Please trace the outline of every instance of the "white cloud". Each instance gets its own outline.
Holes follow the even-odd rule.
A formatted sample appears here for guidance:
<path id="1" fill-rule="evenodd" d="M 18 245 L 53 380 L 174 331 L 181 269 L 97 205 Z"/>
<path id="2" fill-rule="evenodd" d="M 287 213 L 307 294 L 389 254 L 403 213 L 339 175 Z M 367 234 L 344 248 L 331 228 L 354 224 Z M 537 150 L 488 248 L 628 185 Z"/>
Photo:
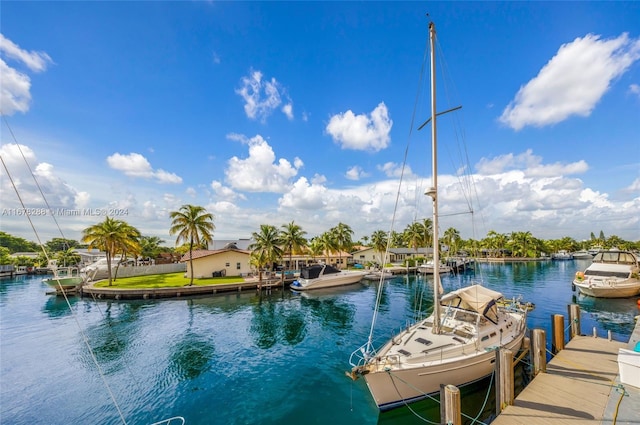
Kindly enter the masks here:
<path id="1" fill-rule="evenodd" d="M 46 70 L 47 66 L 53 62 L 49 55 L 44 52 L 32 51 L 28 51 L 24 50 L 0 33 L 0 52 L 10 58 L 18 61 L 27 66 L 32 72 L 42 72 Z"/>
<path id="2" fill-rule="evenodd" d="M 631 84 L 629 87 L 629 91 L 630 93 L 638 96 L 639 98 L 640 96 L 640 85 L 636 84 Z"/>
<path id="3" fill-rule="evenodd" d="M 246 199 L 245 196 L 234 191 L 230 188 L 224 185 L 220 182 L 215 180 L 211 182 L 210 186 L 213 190 L 216 197 L 222 200 L 228 201 L 232 201 L 238 199 Z"/>
<path id="4" fill-rule="evenodd" d="M 57 175 L 53 165 L 45 162 L 38 162 L 34 151 L 26 145 L 6 144 L 0 147 L 0 154 L 11 176 L 11 180 L 7 178 L 0 178 L 3 206 L 14 208 L 20 207 L 17 195 L 11 183 L 12 179 L 20 196 L 26 207 L 34 207 L 43 208 L 48 204 L 53 208 L 78 208 L 86 206 L 90 199 L 90 195 L 86 192 L 79 191 Z M 5 176 L 6 172 L 3 166 L 0 170 L 0 176 Z M 25 161 L 29 164 L 27 168 Z"/>
<path id="5" fill-rule="evenodd" d="M 332 116 L 326 127 L 326 132 L 344 149 L 348 149 L 370 151 L 376 152 L 386 148 L 390 142 L 390 133 L 393 123 L 389 116 L 387 106 L 382 102 L 368 115 L 364 114 L 356 115 L 350 110 L 343 113 Z"/>
<path id="6" fill-rule="evenodd" d="M 387 162 L 387 163 L 377 166 L 378 170 L 382 171 L 387 177 L 399 177 L 403 174 L 403 169 L 402 164 L 391 162 Z M 405 163 L 404 171 L 404 175 L 407 176 L 412 174 L 412 171 L 409 165 Z"/>
<path id="7" fill-rule="evenodd" d="M 306 210 L 321 209 L 326 205 L 324 198 L 327 192 L 327 188 L 321 184 L 311 183 L 304 177 L 300 177 L 293 185 L 287 193 L 285 193 L 279 201 L 279 208 L 290 208 Z"/>
<path id="8" fill-rule="evenodd" d="M 505 109 L 500 118 L 501 122 L 516 130 L 531 125 L 540 127 L 560 122 L 572 116 L 588 116 L 602 97 L 610 87 L 612 81 L 627 71 L 631 64 L 640 58 L 640 39 L 631 39 L 625 33 L 614 39 L 604 40 L 597 35 L 589 34 L 582 38 L 577 38 L 572 42 L 562 45 L 555 56 L 540 70 L 539 74 L 519 90 L 515 97 Z"/>
<path id="9" fill-rule="evenodd" d="M 160 183 L 178 184 L 182 182 L 182 178 L 175 174 L 160 169 L 154 170 L 149 162 L 143 155 L 136 153 L 124 154 L 116 153 L 106 158 L 107 162 L 110 167 L 121 172 L 130 177 L 149 179 L 154 179 Z"/>
<path id="10" fill-rule="evenodd" d="M 360 166 L 352 166 L 352 167 L 348 169 L 345 175 L 347 179 L 356 181 L 369 176 L 369 174 L 364 171 Z"/>
<path id="11" fill-rule="evenodd" d="M 476 166 L 479 173 L 487 175 L 501 173 L 507 170 L 518 169 L 526 169 L 526 175 L 532 176 L 545 177 L 563 175 L 582 174 L 588 171 L 588 164 L 583 160 L 566 164 L 557 163 L 553 164 L 542 164 L 542 157 L 534 155 L 531 149 L 519 155 L 509 154 L 503 155 L 489 159 L 485 158 L 481 159 Z"/>
<path id="12" fill-rule="evenodd" d="M 254 192 L 271 192 L 280 193 L 285 192 L 290 184 L 289 180 L 297 175 L 298 170 L 304 165 L 299 158 L 295 158 L 293 166 L 287 159 L 280 159 L 276 161 L 276 157 L 272 148 L 259 134 L 247 141 L 249 148 L 249 156 L 243 160 L 235 156 L 228 160 L 228 166 L 225 172 L 227 181 L 233 189 Z M 232 137 L 239 137 L 237 134 Z"/>
<path id="13" fill-rule="evenodd" d="M 261 71 L 257 71 L 251 70 L 249 74 L 241 79 L 241 87 L 235 92 L 242 97 L 245 103 L 244 108 L 247 117 L 265 122 L 268 116 L 277 108 L 282 104 L 284 97 L 288 102 L 282 107 L 282 111 L 289 119 L 293 119 L 293 105 L 282 85 L 273 77 L 269 80 L 263 80 L 263 75 Z"/>
<path id="14" fill-rule="evenodd" d="M 2 59 L 0 59 L 0 74 L 2 77 L 2 83 L 0 89 L 0 114 L 11 116 L 16 112 L 26 113 L 29 109 L 31 98 L 31 92 L 30 94 L 31 82 L 29 76 L 17 70 L 10 66 Z M 46 70 L 47 66 L 53 62 L 45 52 L 29 51 L 24 50 L 0 33 L 0 54 L 7 59 L 16 61 L 25 66 L 32 72 L 42 72 Z"/>

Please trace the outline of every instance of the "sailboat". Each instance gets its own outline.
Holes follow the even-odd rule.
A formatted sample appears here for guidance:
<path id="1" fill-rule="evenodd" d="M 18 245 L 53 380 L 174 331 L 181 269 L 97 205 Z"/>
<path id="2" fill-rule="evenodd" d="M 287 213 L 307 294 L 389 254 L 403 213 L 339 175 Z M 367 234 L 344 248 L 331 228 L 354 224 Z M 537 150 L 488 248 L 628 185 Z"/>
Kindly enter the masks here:
<path id="1" fill-rule="evenodd" d="M 373 317 L 370 335 L 366 343 L 353 352 L 349 360 L 352 368 L 349 374 L 353 379 L 363 377 L 379 409 L 388 410 L 439 393 L 441 385 L 463 386 L 489 376 L 494 371 L 495 349 L 503 347 L 516 352 L 521 348 L 526 332 L 527 307 L 516 300 L 505 300 L 501 293 L 476 284 L 441 295 L 440 273 L 434 273 L 434 307 L 431 315 L 407 327 L 376 350 L 373 346 L 373 331 L 377 314 L 377 305 Z M 443 113 L 436 113 L 435 80 L 435 25 L 431 22 L 429 28 L 431 71 L 431 116 L 427 122 L 431 122 L 433 185 L 426 193 L 433 201 L 433 263 L 439 264 L 437 173 L 437 146 L 436 117 Z"/>

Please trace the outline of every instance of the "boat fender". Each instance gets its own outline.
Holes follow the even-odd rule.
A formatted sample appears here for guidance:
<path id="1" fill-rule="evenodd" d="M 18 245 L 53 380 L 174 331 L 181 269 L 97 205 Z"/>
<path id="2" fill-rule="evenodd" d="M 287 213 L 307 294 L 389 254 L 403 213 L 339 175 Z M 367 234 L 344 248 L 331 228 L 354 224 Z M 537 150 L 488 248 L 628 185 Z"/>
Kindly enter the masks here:
<path id="1" fill-rule="evenodd" d="M 580 271 L 579 271 L 575 273 L 575 278 L 578 282 L 582 282 L 584 279 L 584 273 Z"/>
<path id="2" fill-rule="evenodd" d="M 295 279 L 291 285 L 292 286 L 299 287 L 301 286 L 299 282 L 296 280 Z"/>

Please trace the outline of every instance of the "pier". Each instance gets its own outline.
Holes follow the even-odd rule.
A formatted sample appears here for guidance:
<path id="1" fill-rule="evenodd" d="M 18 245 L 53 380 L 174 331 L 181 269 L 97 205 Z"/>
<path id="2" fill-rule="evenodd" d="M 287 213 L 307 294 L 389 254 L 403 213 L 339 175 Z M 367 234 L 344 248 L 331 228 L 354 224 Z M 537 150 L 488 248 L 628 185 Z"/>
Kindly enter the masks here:
<path id="1" fill-rule="evenodd" d="M 504 407 L 492 424 L 499 425 L 574 424 L 640 424 L 640 388 L 620 382 L 618 359 L 619 348 L 633 349 L 640 338 L 640 322 L 636 321 L 635 329 L 628 343 L 620 342 L 596 336 L 575 335 L 546 365 L 546 371 L 540 373 L 525 387 L 512 404 Z"/>

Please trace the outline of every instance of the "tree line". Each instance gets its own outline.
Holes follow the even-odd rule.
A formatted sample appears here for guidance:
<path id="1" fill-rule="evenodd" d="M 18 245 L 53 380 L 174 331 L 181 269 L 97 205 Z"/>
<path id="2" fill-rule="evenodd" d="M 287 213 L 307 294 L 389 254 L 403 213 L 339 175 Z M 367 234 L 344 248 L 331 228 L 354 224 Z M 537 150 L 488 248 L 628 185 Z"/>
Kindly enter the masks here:
<path id="1" fill-rule="evenodd" d="M 55 238 L 45 243 L 45 249 L 58 260 L 58 264 L 77 264 L 80 260 L 74 249 L 83 247 L 100 249 L 106 253 L 109 273 L 109 284 L 111 285 L 110 265 L 113 258 L 156 258 L 162 252 L 188 253 L 188 259 L 192 263 L 194 250 L 206 249 L 213 240 L 215 216 L 207 211 L 204 207 L 187 204 L 169 214 L 171 220 L 169 234 L 176 235 L 175 248 L 163 247 L 164 241 L 157 237 L 141 235 L 140 231 L 123 220 L 107 217 L 102 221 L 83 230 L 81 242 L 62 238 Z M 417 248 L 431 247 L 433 239 L 433 222 L 428 218 L 408 224 L 402 232 L 377 230 L 357 241 L 353 239 L 354 232 L 350 226 L 341 222 L 320 235 L 306 239 L 307 232 L 293 221 L 279 227 L 269 224 L 261 224 L 259 230 L 251 234 L 250 263 L 260 272 L 288 257 L 290 265 L 292 255 L 308 255 L 313 259 L 336 254 L 340 257 L 343 252 L 351 252 L 358 246 L 370 247 L 381 254 L 388 248 Z M 475 257 L 510 257 L 533 258 L 563 250 L 571 252 L 598 246 L 603 249 L 616 248 L 628 250 L 640 250 L 640 241 L 626 241 L 614 235 L 606 237 L 601 230 L 597 237 L 592 231 L 588 240 L 578 241 L 570 237 L 548 240 L 536 238 L 530 231 L 516 231 L 509 233 L 488 232 L 485 238 L 478 240 L 461 238 L 459 231 L 452 227 L 445 230 L 439 240 L 443 249 L 451 255 L 463 252 Z M 33 260 L 26 258 L 11 259 L 9 253 L 40 250 L 39 245 L 0 231 L 0 264 L 32 265 Z M 45 265 L 50 257 L 44 253 L 35 262 Z M 193 284 L 193 267 L 191 266 L 190 284 Z"/>

